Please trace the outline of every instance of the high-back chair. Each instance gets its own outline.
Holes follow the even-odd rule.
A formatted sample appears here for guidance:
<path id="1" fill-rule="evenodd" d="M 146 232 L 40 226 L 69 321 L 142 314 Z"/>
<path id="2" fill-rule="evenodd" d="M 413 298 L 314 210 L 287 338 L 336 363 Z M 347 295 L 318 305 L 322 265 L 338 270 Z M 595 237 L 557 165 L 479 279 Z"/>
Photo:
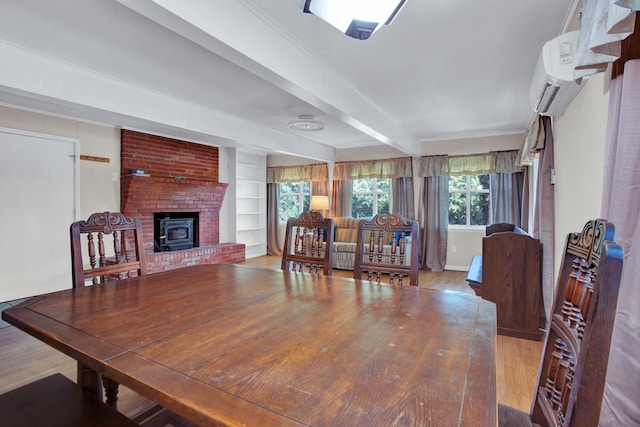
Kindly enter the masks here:
<path id="1" fill-rule="evenodd" d="M 136 275 L 145 275 L 146 271 L 141 224 L 137 218 L 127 218 L 117 212 L 105 212 L 103 213 L 94 213 L 85 221 L 74 222 L 70 227 L 73 287 L 83 287 L 88 279 L 95 285 Z"/>
<path id="2" fill-rule="evenodd" d="M 512 427 L 538 425 L 542 426 L 585 427 L 598 425 L 619 288 L 622 273 L 624 252 L 614 241 L 614 225 L 598 218 L 587 223 L 581 233 L 573 233 L 568 235 L 558 280 L 556 294 L 549 329 L 545 342 L 532 409 L 529 414 L 499 404 L 499 425 Z"/>
<path id="3" fill-rule="evenodd" d="M 370 220 L 359 220 L 354 273 L 354 278 L 361 279 L 363 272 L 367 272 L 367 277 L 370 282 L 374 275 L 377 282 L 381 281 L 382 275 L 389 275 L 390 284 L 394 284 L 397 277 L 397 284 L 404 284 L 404 277 L 409 276 L 409 285 L 418 286 L 418 273 L 419 269 L 418 254 L 418 222 L 406 220 L 399 214 L 377 214 Z"/>
<path id="4" fill-rule="evenodd" d="M 287 222 L 285 240 L 281 266 L 282 270 L 287 270 L 317 274 L 332 275 L 334 228 L 333 220 L 329 218 L 324 218 L 320 212 L 311 211 L 301 213 L 298 218 L 290 218 Z"/>

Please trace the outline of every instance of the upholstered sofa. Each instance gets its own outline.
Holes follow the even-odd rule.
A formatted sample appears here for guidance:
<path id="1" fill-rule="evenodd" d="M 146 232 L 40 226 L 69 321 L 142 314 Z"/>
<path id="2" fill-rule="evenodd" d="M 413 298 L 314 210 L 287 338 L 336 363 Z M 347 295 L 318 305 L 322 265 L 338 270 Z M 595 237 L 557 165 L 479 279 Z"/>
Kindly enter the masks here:
<path id="1" fill-rule="evenodd" d="M 332 268 L 347 270 L 353 270 L 355 263 L 355 255 L 358 230 L 358 225 L 359 219 L 348 217 L 333 217 L 335 230 L 334 229 L 333 257 Z M 391 253 L 391 245 L 384 245 L 383 250 L 383 261 L 390 262 L 386 257 Z M 409 242 L 412 236 L 407 236 L 407 249 L 406 260 L 410 260 L 411 250 Z"/>
<path id="2" fill-rule="evenodd" d="M 348 217 L 333 217 L 335 230 L 334 232 L 333 255 L 333 268 L 348 270 L 353 270 L 355 262 L 355 254 L 359 219 Z"/>

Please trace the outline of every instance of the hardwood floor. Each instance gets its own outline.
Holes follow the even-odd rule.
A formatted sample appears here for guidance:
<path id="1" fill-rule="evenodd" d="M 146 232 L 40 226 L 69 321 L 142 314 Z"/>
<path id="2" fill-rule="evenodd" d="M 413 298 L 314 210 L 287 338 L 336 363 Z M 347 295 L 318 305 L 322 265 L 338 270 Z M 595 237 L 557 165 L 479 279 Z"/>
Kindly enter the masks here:
<path id="1" fill-rule="evenodd" d="M 0 325 L 0 394 L 58 371 L 75 381 L 76 369 L 76 362 L 72 359 L 23 332 L 3 322 Z M 528 412 L 531 405 L 541 351 L 543 343 L 498 335 L 496 353 L 497 379 L 497 394 L 499 402 Z M 437 273 L 420 270 L 419 287 L 456 291 L 474 294 L 466 282 L 466 272 L 448 271 Z M 148 400 L 121 386 L 119 404 L 119 409 L 124 413 L 131 416 L 152 405 Z M 264 256 L 247 260 L 244 264 L 268 268 L 280 268 L 280 257 Z M 334 270 L 334 276 L 352 277 L 352 271 Z"/>

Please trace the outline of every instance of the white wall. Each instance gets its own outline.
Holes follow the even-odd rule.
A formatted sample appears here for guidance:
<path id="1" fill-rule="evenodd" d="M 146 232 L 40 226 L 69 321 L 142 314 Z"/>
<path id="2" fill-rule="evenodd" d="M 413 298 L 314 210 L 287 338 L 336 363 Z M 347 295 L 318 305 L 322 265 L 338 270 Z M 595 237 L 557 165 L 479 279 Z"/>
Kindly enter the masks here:
<path id="1" fill-rule="evenodd" d="M 554 146 L 556 178 L 555 192 L 555 270 L 557 275 L 566 236 L 570 232 L 581 231 L 583 226 L 588 220 L 600 217 L 601 211 L 605 143 L 608 114 L 608 102 L 610 77 L 608 73 L 600 73 L 590 78 L 564 114 L 555 121 L 555 135 Z"/>
<path id="2" fill-rule="evenodd" d="M 421 156 L 442 155 L 446 154 L 451 156 L 484 153 L 492 151 L 502 151 L 518 149 L 522 147 L 524 136 L 523 132 L 518 134 L 500 135 L 485 137 L 423 142 L 421 145 Z"/>
<path id="3" fill-rule="evenodd" d="M 120 136 L 119 129 L 76 121 L 7 107 L 0 105 L 0 127 L 11 128 L 77 139 L 80 141 L 80 154 L 91 156 L 109 158 L 109 163 L 80 160 L 80 212 L 75 213 L 78 219 L 84 219 L 94 212 L 120 210 Z"/>
<path id="4" fill-rule="evenodd" d="M 229 184 L 227 188 L 219 214 L 219 243 L 235 242 L 236 228 L 237 228 L 236 215 L 236 148 L 231 148 L 219 147 L 218 155 L 219 163 L 218 169 L 220 182 Z"/>

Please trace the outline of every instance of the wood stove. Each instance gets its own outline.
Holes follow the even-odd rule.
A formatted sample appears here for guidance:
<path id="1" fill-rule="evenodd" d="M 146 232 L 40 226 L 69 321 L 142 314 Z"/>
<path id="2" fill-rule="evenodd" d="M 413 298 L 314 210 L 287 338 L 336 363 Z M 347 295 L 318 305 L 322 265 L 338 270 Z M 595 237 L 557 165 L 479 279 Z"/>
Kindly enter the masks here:
<path id="1" fill-rule="evenodd" d="M 183 212 L 169 213 L 163 212 L 154 214 L 154 252 L 190 249 L 197 246 L 197 234 L 198 212 Z"/>

